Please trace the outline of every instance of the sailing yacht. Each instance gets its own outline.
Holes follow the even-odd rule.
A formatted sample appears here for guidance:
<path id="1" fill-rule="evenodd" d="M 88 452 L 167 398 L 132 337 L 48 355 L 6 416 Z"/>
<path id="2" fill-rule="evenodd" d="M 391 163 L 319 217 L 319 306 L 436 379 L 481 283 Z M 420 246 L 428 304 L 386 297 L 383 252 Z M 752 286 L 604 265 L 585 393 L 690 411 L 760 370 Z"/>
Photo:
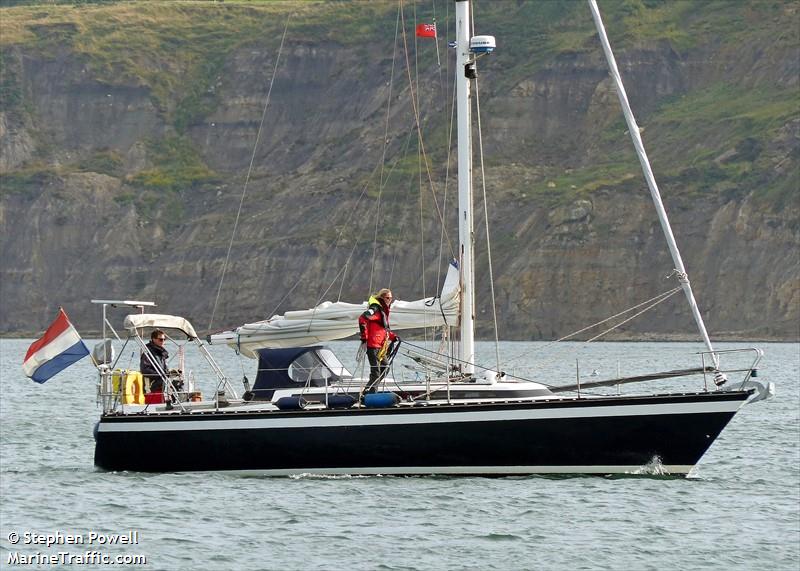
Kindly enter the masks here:
<path id="1" fill-rule="evenodd" d="M 456 0 L 455 37 L 458 152 L 458 258 L 451 266 L 440 295 L 412 302 L 397 302 L 391 313 L 394 331 L 434 326 L 458 329 L 458 354 L 440 362 L 439 372 L 409 383 L 387 378 L 383 392 L 361 404 L 356 398 L 363 386 L 323 344 L 357 334 L 357 317 L 366 304 L 326 303 L 209 336 L 208 343 L 229 345 L 241 354 L 259 359 L 258 374 L 252 387 L 247 380 L 240 396 L 186 319 L 148 312 L 151 302 L 94 300 L 103 307 L 104 342 L 94 351 L 100 369 L 99 397 L 104 409 L 96 428 L 95 465 L 104 470 L 173 471 L 229 470 L 278 475 L 305 474 L 427 474 L 494 475 L 558 473 L 575 474 L 635 473 L 656 462 L 664 473 L 684 475 L 690 472 L 742 405 L 770 396 L 773 387 L 752 381 L 762 352 L 752 349 L 753 363 L 742 370 L 742 381 L 727 380 L 720 361 L 726 352 L 714 350 L 707 334 L 669 224 L 594 0 L 588 0 L 630 129 L 685 294 L 707 349 L 699 369 L 663 372 L 555 388 L 477 366 L 474 337 L 474 281 L 471 118 L 470 101 L 477 59 L 495 50 L 494 37 L 471 35 L 470 0 Z M 106 338 L 107 310 L 115 306 L 132 310 L 123 323 L 129 342 L 146 352 L 144 332 L 155 328 L 168 329 L 202 354 L 217 374 L 218 391 L 205 401 L 184 369 L 163 372 L 167 388 L 159 401 L 143 402 L 143 380 L 138 372 L 118 370 Z M 587 389 L 690 374 L 702 375 L 703 387 L 696 392 L 666 392 L 643 395 L 586 394 Z M 417 355 L 419 361 L 438 362 L 432 357 Z"/>

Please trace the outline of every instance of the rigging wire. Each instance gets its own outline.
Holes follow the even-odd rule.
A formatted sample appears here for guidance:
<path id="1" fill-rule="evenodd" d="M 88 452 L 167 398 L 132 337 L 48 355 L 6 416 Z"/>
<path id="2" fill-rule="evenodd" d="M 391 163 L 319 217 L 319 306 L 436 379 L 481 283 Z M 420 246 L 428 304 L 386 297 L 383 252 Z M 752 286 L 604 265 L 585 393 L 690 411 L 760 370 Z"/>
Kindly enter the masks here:
<path id="1" fill-rule="evenodd" d="M 420 272 L 423 299 L 427 296 L 426 280 L 425 245 L 424 204 L 424 198 L 422 168 L 422 145 L 418 143 L 417 150 L 418 159 L 417 176 L 419 216 L 419 224 Z M 416 109 L 420 109 L 421 86 L 419 78 L 419 39 L 415 32 L 414 37 L 414 71 L 415 83 L 417 86 L 416 97 L 412 89 L 411 93 L 412 99 L 416 100 Z M 412 3 L 413 22 L 412 29 L 416 31 L 417 25 L 417 20 L 416 3 Z M 423 331 L 423 335 L 426 341 L 428 334 L 427 327 Z M 418 127 L 421 140 L 421 124 Z"/>
<path id="2" fill-rule="evenodd" d="M 450 169 L 452 158 L 452 148 L 453 128 L 455 123 L 454 118 L 456 103 L 456 91 L 454 88 L 452 93 L 449 128 L 448 134 L 447 155 L 445 167 L 445 176 L 443 192 L 443 211 L 447 212 L 448 195 L 450 175 Z M 443 286 L 442 267 L 449 267 L 449 260 L 444 260 L 445 225 L 442 223 L 440 233 L 439 250 L 437 267 L 436 292 L 441 291 Z M 450 349 L 451 354 L 455 354 L 455 340 L 451 338 L 453 345 Z M 443 341 L 445 336 L 449 334 L 448 327 L 443 328 Z"/>
<path id="3" fill-rule="evenodd" d="M 450 169 L 452 162 L 452 154 L 453 146 L 452 144 L 455 121 L 456 99 L 456 92 L 455 79 L 454 77 L 450 107 L 450 117 L 448 135 L 447 156 L 445 170 L 445 179 L 443 193 L 443 210 L 447 213 L 447 205 L 450 176 Z M 442 259 L 444 255 L 444 233 L 445 225 L 442 223 L 440 234 L 439 257 L 437 284 L 437 291 L 441 291 L 442 287 L 441 275 Z M 452 356 L 456 354 L 456 335 L 450 335 L 449 327 L 443 328 L 443 337 L 447 334 L 449 341 L 448 354 Z M 445 42 L 449 36 L 450 13 L 448 1 L 446 15 L 446 27 Z M 446 69 L 445 72 L 445 77 L 449 77 L 449 63 L 450 59 L 448 56 L 445 60 Z M 446 94 L 444 87 L 442 92 Z M 443 78 L 440 82 L 444 82 Z"/>
<path id="4" fill-rule="evenodd" d="M 452 158 L 452 143 L 454 120 L 456 105 L 456 91 L 454 87 L 452 91 L 452 95 L 450 103 L 450 116 L 448 128 L 448 135 L 447 152 L 445 164 L 445 176 L 443 193 L 443 211 L 447 213 L 447 203 L 449 184 L 450 169 Z M 437 265 L 437 291 L 441 291 L 442 283 L 442 271 L 444 252 L 444 233 L 445 225 L 442 223 L 440 232 L 439 255 L 439 261 Z M 440 81 L 442 94 L 446 97 L 446 89 L 440 66 Z M 447 106 L 447 101 L 445 100 L 443 106 L 446 110 Z M 449 18 L 445 21 L 449 23 Z M 447 39 L 447 31 L 445 37 Z"/>
<path id="5" fill-rule="evenodd" d="M 436 46 L 437 66 L 439 93 L 442 99 L 442 109 L 446 112 L 448 107 L 447 86 L 447 80 L 449 68 L 449 57 L 445 57 L 444 69 L 441 61 L 439 44 L 440 38 L 436 14 L 436 0 L 431 0 L 434 27 L 437 31 L 434 40 Z M 442 212 L 447 212 L 448 187 L 452 150 L 452 139 L 454 120 L 456 90 L 454 85 L 452 96 L 448 128 L 448 138 L 445 162 L 445 175 L 442 193 Z M 445 260 L 444 253 L 444 234 L 445 224 L 441 222 L 438 255 L 438 261 L 436 265 L 436 271 L 435 292 L 441 291 L 443 285 L 442 270 L 449 267 L 449 259 Z M 445 46 L 447 46 L 448 28 L 450 22 L 449 13 L 450 2 L 445 2 L 446 8 L 444 23 L 444 34 Z M 442 330 L 442 342 L 446 339 L 448 328 L 446 325 Z M 449 56 L 446 49 L 445 56 Z"/>
<path id="6" fill-rule="evenodd" d="M 506 379 L 507 382 L 529 382 L 538 384 L 549 389 L 558 389 L 564 392 L 577 393 L 581 395 L 599 396 L 603 396 L 604 393 L 583 389 L 578 391 L 577 387 L 574 389 L 564 391 L 564 385 L 550 384 L 525 376 L 523 376 L 515 372 L 510 379 Z M 433 359 L 422 355 L 425 353 L 438 357 L 444 357 L 441 353 L 423 346 L 410 342 L 404 339 L 402 344 L 407 347 L 405 356 L 413 360 L 422 365 L 422 369 L 427 373 L 433 365 L 429 364 L 424 364 L 414 359 L 411 354 L 416 352 L 419 357 L 425 359 Z M 486 372 L 495 373 L 500 371 L 493 371 L 487 367 L 474 363 L 470 363 L 478 369 Z M 458 378 L 452 379 L 449 376 L 441 382 L 449 387 L 454 382 L 458 382 Z M 450 358 L 451 361 L 467 364 L 469 362 L 456 358 Z M 429 392 L 430 394 L 445 390 L 443 386 Z M 407 365 L 402 365 L 406 367 L 413 370 L 411 366 Z M 557 357 L 552 360 L 554 361 L 561 358 Z"/>
<path id="7" fill-rule="evenodd" d="M 350 219 L 358 209 L 358 206 L 365 195 L 370 181 L 377 171 L 380 165 L 376 165 L 369 177 L 368 177 L 356 203 L 355 207 L 349 211 L 348 216 L 339 232 L 336 240 L 328 249 L 325 254 L 334 250 L 338 245 L 344 232 L 348 227 Z M 301 275 L 286 294 L 281 298 L 272 311 L 267 315 L 274 315 L 282 304 L 304 279 Z"/>
<path id="8" fill-rule="evenodd" d="M 408 54 L 408 45 L 403 12 L 401 10 L 402 27 L 401 25 L 405 57 L 407 74 L 411 96 L 411 101 L 417 129 L 418 141 L 424 161 L 429 186 L 440 223 L 444 226 L 444 217 L 441 210 L 433 188 L 433 183 L 430 166 L 425 149 L 421 128 L 419 113 L 414 94 L 414 90 Z M 445 236 L 452 255 L 455 258 L 455 251 L 449 237 L 449 235 L 445 230 Z"/>
<path id="9" fill-rule="evenodd" d="M 490 294 L 494 328 L 495 348 L 497 371 L 501 371 L 499 344 L 497 314 L 493 270 L 488 211 L 488 204 L 486 188 L 483 145 L 482 144 L 482 134 L 479 89 L 477 76 L 474 80 L 475 84 L 477 127 L 478 142 L 479 148 L 480 166 L 483 200 L 485 229 L 487 248 L 487 258 L 489 274 Z M 477 71 L 477 60 L 475 63 Z"/>
<path id="10" fill-rule="evenodd" d="M 590 343 L 603 336 L 615 329 L 634 319 L 640 315 L 648 311 L 657 305 L 661 303 L 670 297 L 682 288 L 675 288 L 675 291 L 667 295 L 656 301 L 652 304 L 648 306 L 644 309 L 636 313 L 627 319 L 621 322 L 616 324 L 608 329 L 593 337 L 587 340 L 585 343 Z"/>
<path id="11" fill-rule="evenodd" d="M 621 326 L 653 308 L 675 294 L 682 290 L 682 287 L 677 287 L 672 290 L 659 295 L 633 308 L 630 308 L 619 314 L 630 312 L 644 304 L 648 303 L 654 299 L 659 298 L 639 312 L 627 319 L 613 326 L 597 335 L 583 342 L 579 350 L 586 348 L 588 344 L 605 335 L 611 331 Z M 548 365 L 559 358 L 555 356 L 551 358 L 538 363 L 539 367 Z M 559 341 L 555 341 L 540 348 L 528 352 L 528 353 L 537 352 L 558 342 Z M 600 322 L 581 330 L 584 331 L 602 323 Z M 523 355 L 519 355 L 516 359 Z"/>
<path id="12" fill-rule="evenodd" d="M 385 177 L 383 187 L 387 184 L 392 175 L 392 174 L 402 158 L 406 156 L 411 139 L 411 137 L 414 133 L 414 128 L 412 127 L 409 131 L 405 142 L 401 148 L 401 150 Z M 395 242 L 393 251 L 392 262 L 390 265 L 390 273 L 387 287 L 391 288 L 392 277 L 397 257 L 399 246 L 398 242 Z M 341 300 L 341 293 L 346 275 L 346 271 L 340 275 L 342 275 L 342 282 L 340 286 L 339 300 Z M 402 219 L 398 234 L 402 236 L 405 223 L 405 219 Z M 385 166 L 385 160 L 383 157 L 379 165 L 382 174 Z M 377 238 L 374 238 L 373 243 L 373 253 L 377 246 L 376 242 Z M 348 258 L 346 264 L 348 264 L 354 252 L 354 248 Z M 372 278 L 370 278 L 370 285 L 369 292 L 372 293 Z M 338 238 L 337 236 L 337 246 L 341 236 L 341 232 Z M 379 205 L 373 207 L 376 211 L 379 209 Z M 351 214 L 356 211 L 355 210 L 351 211 Z M 374 266 L 374 256 L 373 258 L 373 268 Z M 328 289 L 333 285 L 331 284 Z"/>
<path id="13" fill-rule="evenodd" d="M 314 305 L 311 319 L 307 330 L 310 331 L 317 309 L 327 293 L 341 276 L 343 286 L 347 270 L 359 244 L 356 239 L 344 264 L 331 281 L 328 286 L 318 297 Z M 383 164 L 382 160 L 373 170 L 370 176 L 365 183 L 356 205 L 350 212 L 346 221 L 339 233 L 335 242 L 328 250 L 334 250 L 337 248 L 351 217 L 358 211 L 357 206 L 366 194 L 371 179 Z M 409 145 L 414 130 L 409 130 L 409 134 L 401 154 L 403 156 Z M 395 161 L 387 176 L 387 181 L 400 159 L 398 157 Z M 291 289 L 289 293 L 303 280 L 299 278 Z M 288 297 L 288 292 L 281 300 L 276 308 Z M 336 301 L 341 301 L 341 288 L 340 286 L 339 299 Z M 372 208 L 377 210 L 377 204 Z"/>
<path id="14" fill-rule="evenodd" d="M 447 92 L 447 81 L 449 65 L 449 58 L 445 56 L 445 63 L 444 70 L 442 65 L 439 46 L 440 38 L 436 13 L 436 0 L 431 0 L 432 19 L 436 33 L 434 41 L 436 47 L 437 67 L 439 94 L 442 99 L 442 108 L 446 113 L 448 103 Z M 455 108 L 455 89 L 453 89 L 453 100 L 448 128 L 448 142 L 445 163 L 445 178 L 442 193 L 442 211 L 447 213 L 447 197 L 449 170 L 452 147 L 453 112 Z M 442 269 L 449 267 L 449 260 L 444 261 L 444 233 L 445 225 L 443 221 L 440 225 L 440 236 L 438 252 L 438 260 L 436 264 L 436 271 L 435 292 L 441 291 L 443 285 L 442 276 Z M 446 10 L 444 23 L 445 29 L 444 33 L 445 47 L 447 44 L 449 17 L 449 8 L 450 2 L 446 2 Z M 447 326 L 442 330 L 444 339 Z M 447 56 L 447 50 L 444 55 Z"/>
<path id="15" fill-rule="evenodd" d="M 384 185 L 388 178 L 384 181 L 383 174 L 386 158 L 387 149 L 389 142 L 389 123 L 391 110 L 393 85 L 397 52 L 397 43 L 400 20 L 400 11 L 402 7 L 401 1 L 398 5 L 398 11 L 396 19 L 395 35 L 393 43 L 393 53 L 389 84 L 384 130 L 383 145 L 377 202 L 378 206 L 374 232 L 372 258 L 368 291 L 371 294 L 373 290 L 373 279 L 377 254 L 377 241 L 381 211 L 380 207 Z M 344 284 L 344 278 L 341 283 Z"/>
<path id="16" fill-rule="evenodd" d="M 350 220 L 358 210 L 358 206 L 367 194 L 370 181 L 380 169 L 382 169 L 383 163 L 381 159 L 370 174 L 363 187 L 354 207 L 349 210 L 347 217 L 341 227 L 335 241 L 330 246 L 326 252 L 334 251 L 338 246 L 341 241 L 345 231 L 350 227 Z M 357 239 L 345 263 L 344 272 L 341 268 L 332 281 L 318 298 L 315 306 L 319 304 L 324 296 L 330 289 L 341 274 L 343 283 L 347 268 L 355 250 L 358 245 Z M 269 315 L 274 315 L 282 304 L 304 279 L 301 275 L 289 290 L 276 305 Z M 413 129 L 409 129 L 409 133 L 406 139 L 401 156 L 405 153 L 410 143 L 411 137 L 413 134 Z M 392 166 L 387 175 L 387 180 L 391 175 L 399 161 L 399 157 Z M 341 299 L 341 287 L 340 289 L 339 301 Z"/>
<path id="17" fill-rule="evenodd" d="M 439 92 L 442 98 L 442 108 L 447 110 L 446 67 L 443 74 L 439 45 L 439 34 L 436 15 L 436 0 L 431 0 L 432 19 L 436 34 L 434 40 L 436 51 Z M 455 106 L 453 102 L 453 108 L 450 115 L 449 134 L 445 168 L 445 181 L 442 193 L 443 197 L 442 211 L 447 213 L 447 186 L 451 156 L 453 113 Z M 441 291 L 442 285 L 442 279 L 444 235 L 445 225 L 443 221 L 440 225 L 440 236 L 438 260 L 436 268 L 435 292 Z M 420 226 L 422 229 L 422 217 L 423 213 L 421 169 L 420 167 L 420 180 L 419 184 L 420 200 Z M 425 266 L 423 261 L 422 268 L 423 294 L 425 297 Z M 415 60 L 418 54 L 417 45 L 417 39 L 415 34 Z M 416 8 L 415 13 L 414 29 L 416 29 Z M 446 15 L 445 26 L 450 22 Z M 449 14 L 449 3 L 448 1 L 446 14 Z M 419 86 L 417 99 L 419 104 Z M 447 37 L 447 33 L 445 29 L 445 42 Z M 455 90 L 453 90 L 453 100 L 455 97 Z M 446 57 L 445 64 L 447 66 L 448 61 Z M 420 82 L 417 78 L 417 86 Z M 424 333 L 427 335 L 427 328 Z"/>
<path id="18" fill-rule="evenodd" d="M 395 169 L 399 164 L 402 158 L 406 156 L 413 135 L 415 131 L 413 124 L 408 132 L 408 136 L 392 166 L 385 178 L 385 185 L 389 181 Z M 389 269 L 389 274 L 387 287 L 391 289 L 394 271 L 401 245 L 399 240 L 395 240 L 392 249 L 392 260 Z M 403 236 L 406 222 L 404 212 L 401 212 L 400 221 L 400 226 L 397 231 L 397 236 Z"/>
<path id="19" fill-rule="evenodd" d="M 338 233 L 335 241 L 328 250 L 329 252 L 334 250 L 338 246 L 342 239 L 345 231 L 350 228 L 350 220 L 358 210 L 358 206 L 367 194 L 370 182 L 377 172 L 380 172 L 380 178 L 383 178 L 385 165 L 386 147 L 388 144 L 388 121 L 391 109 L 387 108 L 386 125 L 384 136 L 383 155 L 379 162 L 367 178 L 365 183 L 357 200 L 355 207 L 349 210 L 348 215 Z M 327 293 L 335 282 L 338 277 L 342 275 L 342 281 L 339 293 L 338 300 L 341 300 L 341 293 L 344 285 L 346 273 L 355 250 L 355 245 L 347 258 L 344 267 L 340 269 L 336 276 L 328 287 L 323 292 L 315 304 L 315 308 Z M 270 316 L 275 315 L 280 307 L 293 292 L 304 280 L 301 275 L 279 301 L 275 306 L 271 312 L 267 313 L 264 319 L 268 319 Z M 395 161 L 382 184 L 379 179 L 379 192 L 391 175 L 397 165 L 397 161 Z M 410 129 L 404 148 L 407 149 L 414 129 Z M 288 19 L 287 26 L 284 31 L 284 39 L 288 26 Z M 392 75 L 394 75 L 394 57 Z M 395 44 L 397 43 L 397 33 L 396 31 Z M 270 93 L 272 88 L 272 82 L 270 85 Z M 264 120 L 263 114 L 261 126 Z M 283 40 L 282 38 L 281 49 L 283 45 Z M 260 125 L 259 132 L 262 130 Z M 356 247 L 358 243 L 356 240 Z M 389 99 L 391 103 L 391 97 Z"/>
<path id="20" fill-rule="evenodd" d="M 370 181 L 379 169 L 380 165 L 378 164 L 369 175 L 353 208 L 349 210 L 348 215 L 341 228 L 334 243 L 330 245 L 327 252 L 333 252 L 338 246 L 346 229 L 348 229 L 350 220 L 354 214 L 358 210 L 358 206 L 363 198 L 366 196 Z M 271 314 L 274 315 L 280 306 L 304 279 L 301 275 L 295 282 L 295 283 L 276 305 Z M 344 268 L 340 269 L 330 284 L 318 298 L 314 306 L 318 305 L 322 298 L 330 289 L 335 282 L 339 275 L 341 275 L 346 268 L 352 255 L 352 251 L 348 257 Z M 359 244 L 356 240 L 354 248 Z"/>
<path id="21" fill-rule="evenodd" d="M 417 128 L 418 139 L 419 187 L 419 223 L 420 245 L 420 268 L 423 292 L 423 296 L 426 296 L 426 288 L 424 218 L 424 208 L 422 163 L 424 162 L 428 185 L 439 220 L 441 226 L 439 262 L 437 264 L 437 289 L 441 284 L 441 252 L 443 248 L 442 243 L 446 239 L 452 258 L 456 256 L 447 231 L 442 209 L 439 204 L 432 178 L 430 162 L 425 148 L 420 115 L 420 100 L 418 50 L 418 44 L 416 35 L 414 36 L 415 56 L 415 64 L 414 71 L 418 88 L 414 92 L 414 83 L 412 79 L 407 36 L 406 31 L 404 13 L 401 8 L 403 41 L 405 60 L 411 101 Z M 441 64 L 438 54 L 438 33 L 436 40 L 438 72 L 441 86 L 442 82 Z M 413 8 L 413 22 L 416 28 L 416 4 Z M 448 147 L 448 161 L 451 151 Z M 426 338 L 428 334 L 427 328 L 425 334 Z"/>
<path id="22" fill-rule="evenodd" d="M 344 281 L 344 276 L 352 258 L 359 244 L 355 240 L 353 247 L 352 247 L 343 267 L 337 273 L 331 281 L 328 286 L 317 299 L 314 308 L 314 313 L 312 313 L 311 321 L 309 324 L 309 329 L 313 322 L 314 316 L 318 307 L 328 292 L 333 286 L 339 278 L 340 274 L 342 277 L 342 281 Z M 372 208 L 377 210 L 377 204 Z M 336 245 L 338 247 L 338 239 Z M 367 187 L 365 184 L 365 191 Z"/>
<path id="23" fill-rule="evenodd" d="M 661 293 L 649 299 L 615 314 L 602 320 L 550 342 L 540 347 L 532 349 L 514 357 L 505 360 L 509 363 L 526 356 L 533 352 L 539 352 L 552 346 L 619 317 L 644 306 L 648 306 L 643 310 L 632 317 L 614 326 L 602 334 L 614 329 L 647 311 L 659 304 L 678 292 L 683 290 L 680 285 L 674 288 Z M 585 343 L 592 341 L 590 340 Z"/>
<path id="24" fill-rule="evenodd" d="M 346 273 L 347 275 L 347 271 L 349 264 L 349 258 L 345 263 L 344 271 L 342 275 L 342 279 L 340 283 L 340 286 L 337 298 L 337 302 L 341 301 L 343 289 L 344 288 Z"/>
<path id="25" fill-rule="evenodd" d="M 229 261 L 236 232 L 239 222 L 248 185 L 252 171 L 256 154 L 262 131 L 279 63 L 286 36 L 291 15 L 291 11 L 287 16 L 280 44 L 276 58 L 272 76 L 270 82 L 255 141 L 238 208 L 231 236 L 222 270 L 219 284 L 208 327 L 208 331 L 211 331 L 221 292 Z"/>
<path id="26" fill-rule="evenodd" d="M 262 132 L 276 74 L 288 30 L 289 18 L 287 18 L 279 49 L 274 71 L 258 130 L 256 142 L 244 186 L 242 196 L 226 258 L 221 279 L 212 313 L 209 330 L 213 324 L 221 293 L 222 286 L 231 254 L 233 240 L 235 236 L 240 218 L 244 199 L 253 168 L 255 156 Z M 381 162 L 376 169 L 380 167 L 379 196 L 387 184 L 392 172 L 398 164 L 399 158 L 394 164 L 387 174 L 385 171 L 385 157 L 387 152 L 388 142 L 389 119 L 391 115 L 391 95 L 397 51 L 397 39 L 399 23 L 404 20 L 402 9 L 402 0 L 400 0 L 396 28 L 392 69 L 392 81 L 390 85 L 390 93 L 387 106 Z M 413 85 L 410 81 L 411 100 L 414 111 L 414 129 L 409 130 L 409 134 L 405 146 L 406 151 L 415 129 L 419 142 L 426 168 L 427 177 L 433 194 L 433 186 L 429 163 L 425 151 L 422 137 L 419 113 L 419 101 L 414 95 Z M 348 256 L 343 268 L 339 272 L 317 301 L 317 305 L 330 289 L 337 279 L 341 276 L 342 282 L 339 292 L 339 299 L 341 299 L 341 292 L 350 263 L 355 251 L 355 246 Z M 292 287 L 287 291 L 270 314 L 267 314 L 266 318 L 276 313 L 281 305 L 297 288 L 303 279 L 298 279 Z M 348 226 L 350 218 L 358 208 L 354 208 L 350 212 L 348 219 L 337 237 L 334 247 L 340 243 L 345 230 Z M 443 234 L 452 250 L 438 203 L 434 193 L 434 201 L 442 224 Z M 408 45 L 404 28 L 403 30 L 403 39 L 406 61 L 410 80 L 410 69 L 408 65 Z M 373 171 L 359 197 L 357 206 L 366 194 L 370 179 L 374 176 L 375 171 Z M 373 241 L 373 261 L 376 255 L 377 235 Z M 392 271 L 397 258 L 397 251 L 395 251 L 392 266 Z M 377 207 L 379 218 L 380 198 Z M 370 281 L 372 282 L 373 277 L 371 272 Z"/>

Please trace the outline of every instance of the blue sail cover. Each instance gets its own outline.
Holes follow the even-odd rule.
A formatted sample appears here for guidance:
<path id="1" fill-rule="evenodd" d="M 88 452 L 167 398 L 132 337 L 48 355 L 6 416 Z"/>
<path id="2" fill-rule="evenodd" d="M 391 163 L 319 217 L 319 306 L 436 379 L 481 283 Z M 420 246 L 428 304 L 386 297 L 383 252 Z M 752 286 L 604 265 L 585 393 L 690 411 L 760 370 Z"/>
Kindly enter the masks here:
<path id="1" fill-rule="evenodd" d="M 325 359 L 320 355 L 321 351 L 331 352 L 320 346 L 275 349 L 261 349 L 256 351 L 259 361 L 257 374 L 253 390 L 255 400 L 270 400 L 275 390 L 285 388 L 301 388 L 307 386 L 321 387 L 331 383 L 339 382 L 347 371 L 340 367 L 338 371 L 333 370 Z"/>

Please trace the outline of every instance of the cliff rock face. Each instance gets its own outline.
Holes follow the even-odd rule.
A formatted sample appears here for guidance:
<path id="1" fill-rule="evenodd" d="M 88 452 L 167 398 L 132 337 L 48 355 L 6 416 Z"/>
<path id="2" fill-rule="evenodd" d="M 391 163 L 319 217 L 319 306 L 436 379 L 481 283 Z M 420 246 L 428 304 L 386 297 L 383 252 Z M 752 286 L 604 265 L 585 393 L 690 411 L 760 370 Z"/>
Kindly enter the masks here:
<path id="1" fill-rule="evenodd" d="M 89 299 L 154 299 L 162 312 L 187 316 L 199 331 L 233 326 L 329 299 L 362 300 L 373 290 L 389 284 L 401 300 L 434 294 L 448 253 L 432 197 L 443 207 L 450 92 L 445 90 L 431 52 L 420 52 L 419 107 L 433 185 L 419 175 L 413 110 L 404 59 L 397 57 L 392 71 L 392 38 L 376 38 L 373 49 L 289 35 L 279 60 L 266 113 L 263 108 L 278 54 L 276 42 L 250 43 L 231 50 L 203 93 L 217 103 L 182 127 L 173 120 L 180 101 L 158 99 L 146 80 L 123 74 L 111 81 L 69 48 L 44 52 L 27 45 L 3 45 L 3 68 L 21 99 L 0 112 L 0 147 L 2 247 L 0 333 L 33 333 L 42 329 L 63 305 L 81 331 L 98 330 L 99 312 Z M 650 198 L 629 144 L 599 46 L 555 54 L 529 74 L 481 60 L 481 111 L 494 276 L 501 339 L 555 339 L 677 287 L 677 280 Z M 682 98 L 703 100 L 723 79 L 744 93 L 771 85 L 798 90 L 798 41 L 779 49 L 714 44 L 713 40 L 681 52 L 666 40 L 631 44 L 618 52 L 619 62 L 699 304 L 713 337 L 793 339 L 800 337 L 800 229 L 797 179 L 800 126 L 797 111 L 765 130 L 732 135 L 730 118 L 714 116 L 693 128 L 680 117 Z M 619 335 L 697 338 L 682 291 L 638 319 L 622 326 Z M 489 336 L 492 323 L 480 176 L 475 177 L 479 331 Z M 174 149 L 158 142 L 176 140 L 209 175 L 198 182 L 160 186 L 147 182 L 151 172 L 172 173 L 162 162 Z M 451 166 L 444 217 L 450 243 L 455 242 L 455 171 Z M 704 167 L 717 169 L 720 180 L 706 181 Z M 170 67 L 170 53 L 164 53 L 154 66 Z M 517 52 L 514 63 L 534 56 Z"/>

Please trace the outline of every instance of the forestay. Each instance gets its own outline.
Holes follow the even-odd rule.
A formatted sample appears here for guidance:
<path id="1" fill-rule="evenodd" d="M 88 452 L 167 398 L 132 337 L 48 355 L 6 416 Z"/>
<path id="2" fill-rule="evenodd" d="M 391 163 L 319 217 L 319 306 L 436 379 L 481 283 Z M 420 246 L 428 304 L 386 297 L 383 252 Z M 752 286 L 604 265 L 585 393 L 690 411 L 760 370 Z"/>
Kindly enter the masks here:
<path id="1" fill-rule="evenodd" d="M 324 302 L 314 308 L 296 311 L 289 311 L 282 315 L 276 315 L 266 320 L 245 324 L 233 330 L 223 332 L 209 336 L 209 344 L 225 343 L 249 358 L 256 358 L 255 350 L 265 348 L 282 348 L 307 346 L 348 337 L 358 332 L 357 318 L 367 307 L 367 303 Z M 439 297 L 424 298 L 416 301 L 396 301 L 392 304 L 390 321 L 392 330 L 413 329 L 446 325 L 453 326 L 457 323 L 459 303 L 459 277 L 457 268 L 451 264 Z"/>

